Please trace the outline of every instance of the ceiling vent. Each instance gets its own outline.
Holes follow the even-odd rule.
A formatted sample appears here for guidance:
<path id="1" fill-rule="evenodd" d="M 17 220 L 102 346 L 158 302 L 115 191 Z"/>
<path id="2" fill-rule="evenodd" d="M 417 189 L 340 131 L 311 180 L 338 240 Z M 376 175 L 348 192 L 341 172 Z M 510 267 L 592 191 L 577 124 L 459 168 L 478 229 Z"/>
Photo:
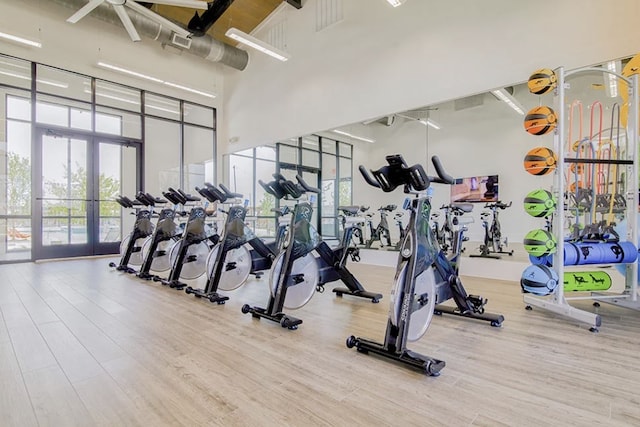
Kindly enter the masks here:
<path id="1" fill-rule="evenodd" d="M 176 33 L 173 33 L 172 40 L 171 39 L 172 43 L 173 44 L 184 49 L 190 49 L 191 45 L 192 39 L 188 37 L 184 37 Z"/>
<path id="2" fill-rule="evenodd" d="M 343 20 L 343 0 L 319 0 L 316 4 L 316 33 L 334 24 Z"/>
<path id="3" fill-rule="evenodd" d="M 457 111 L 478 107 L 483 105 L 484 101 L 484 94 L 475 95 L 455 100 L 454 103 L 454 110 Z"/>

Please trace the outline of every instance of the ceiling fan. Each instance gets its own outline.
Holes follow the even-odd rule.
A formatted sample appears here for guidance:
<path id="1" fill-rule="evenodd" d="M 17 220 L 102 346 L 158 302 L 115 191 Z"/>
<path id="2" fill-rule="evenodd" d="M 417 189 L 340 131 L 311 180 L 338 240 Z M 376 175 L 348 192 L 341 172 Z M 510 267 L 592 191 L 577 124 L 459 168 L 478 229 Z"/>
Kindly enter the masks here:
<path id="1" fill-rule="evenodd" d="M 144 16 L 182 36 L 187 37 L 191 35 L 189 31 L 153 12 L 143 6 L 132 0 L 90 0 L 87 4 L 66 20 L 71 23 L 77 22 L 105 2 L 111 5 L 118 16 L 130 37 L 134 41 L 140 41 L 141 39 L 125 9 L 126 6 Z M 207 2 L 195 0 L 147 0 L 146 3 L 152 3 L 208 10 Z"/>

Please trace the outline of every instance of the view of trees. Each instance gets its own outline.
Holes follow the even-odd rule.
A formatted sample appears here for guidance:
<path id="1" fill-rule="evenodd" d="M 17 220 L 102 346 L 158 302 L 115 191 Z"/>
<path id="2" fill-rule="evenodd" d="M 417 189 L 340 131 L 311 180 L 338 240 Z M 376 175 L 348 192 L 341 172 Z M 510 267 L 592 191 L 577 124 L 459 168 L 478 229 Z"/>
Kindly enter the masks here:
<path id="1" fill-rule="evenodd" d="M 74 202 L 71 206 L 71 216 L 83 216 L 86 210 L 87 186 L 87 170 L 76 163 L 75 170 L 70 172 L 68 166 L 63 164 L 64 176 L 64 182 L 52 182 L 48 181 L 44 183 L 45 192 L 48 197 L 63 199 L 78 199 L 82 201 Z M 97 198 L 101 200 L 112 200 L 120 193 L 120 181 L 100 173 L 99 178 L 99 193 Z M 100 217 L 119 216 L 120 212 L 119 204 L 113 203 L 100 203 Z M 52 216 L 64 216 L 68 215 L 68 206 L 66 201 L 49 207 L 47 211 L 47 215 Z"/>
<path id="2" fill-rule="evenodd" d="M 7 155 L 7 215 L 31 215 L 31 166 L 30 159 L 9 151 Z M 87 174 L 85 169 L 77 164 L 75 170 L 70 172 L 68 166 L 63 164 L 64 178 L 63 182 L 54 182 L 48 181 L 43 184 L 47 197 L 63 199 L 80 199 L 82 200 L 71 205 L 71 216 L 83 216 L 86 209 L 87 189 Z M 113 200 L 120 192 L 120 181 L 110 176 L 99 174 L 99 192 L 98 199 L 103 200 Z M 67 201 L 49 205 L 46 214 L 50 216 L 69 216 Z M 100 217 L 120 216 L 120 207 L 115 203 L 100 203 Z"/>
<path id="3" fill-rule="evenodd" d="M 31 166 L 29 158 L 20 156 L 10 151 L 7 155 L 8 182 L 7 183 L 7 215 L 30 215 L 31 211 Z"/>

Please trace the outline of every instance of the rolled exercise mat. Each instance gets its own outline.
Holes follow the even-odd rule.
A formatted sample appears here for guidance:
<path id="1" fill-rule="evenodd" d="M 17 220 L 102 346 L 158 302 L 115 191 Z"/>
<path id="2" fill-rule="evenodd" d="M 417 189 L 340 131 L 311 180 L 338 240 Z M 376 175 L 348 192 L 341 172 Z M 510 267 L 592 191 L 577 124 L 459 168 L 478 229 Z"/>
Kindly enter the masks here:
<path id="1" fill-rule="evenodd" d="M 638 256 L 638 249 L 630 242 L 606 242 L 590 243 L 578 242 L 574 243 L 568 242 L 564 242 L 564 266 L 574 265 L 597 264 L 622 263 L 631 263 L 636 261 Z M 529 255 L 530 262 L 535 265 L 539 265 L 552 266 L 553 255 L 537 256 Z"/>
<path id="2" fill-rule="evenodd" d="M 599 242 L 595 243 L 579 242 L 571 243 L 565 241 L 564 248 L 564 265 L 570 265 L 600 264 L 621 263 L 631 263 L 636 261 L 638 257 L 638 251 L 635 245 L 630 242 L 621 241 L 619 242 Z"/>

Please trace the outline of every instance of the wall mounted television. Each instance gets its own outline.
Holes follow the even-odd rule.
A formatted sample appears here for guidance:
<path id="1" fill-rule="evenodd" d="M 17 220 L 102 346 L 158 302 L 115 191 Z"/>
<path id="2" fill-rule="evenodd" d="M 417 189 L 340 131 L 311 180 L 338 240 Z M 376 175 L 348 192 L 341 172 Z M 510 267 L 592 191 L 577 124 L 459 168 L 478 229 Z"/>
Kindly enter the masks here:
<path id="1" fill-rule="evenodd" d="M 482 176 L 478 176 L 461 178 L 457 178 L 451 188 L 451 202 L 470 202 L 487 203 L 499 201 L 498 189 L 499 191 L 498 179 L 498 175 L 486 175 Z"/>

